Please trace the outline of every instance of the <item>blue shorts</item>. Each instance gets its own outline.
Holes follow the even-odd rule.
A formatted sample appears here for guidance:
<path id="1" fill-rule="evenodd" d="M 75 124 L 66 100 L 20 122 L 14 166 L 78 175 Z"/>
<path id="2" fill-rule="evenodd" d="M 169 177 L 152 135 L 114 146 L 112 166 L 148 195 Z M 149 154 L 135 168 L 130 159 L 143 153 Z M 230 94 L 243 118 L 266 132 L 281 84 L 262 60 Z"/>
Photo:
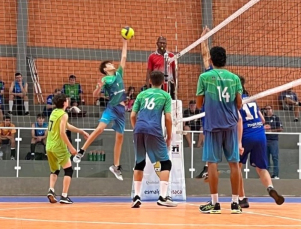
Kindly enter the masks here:
<path id="1" fill-rule="evenodd" d="M 249 137 L 243 137 L 242 142 L 242 146 L 244 147 L 244 151 L 243 155 L 240 156 L 240 163 L 245 164 L 246 164 L 248 157 L 249 153 L 250 155 L 250 165 L 254 167 L 257 167 L 261 169 L 268 169 L 267 147 L 267 143 L 265 134 L 263 131 L 263 134 L 255 134 Z"/>
<path id="2" fill-rule="evenodd" d="M 149 158 L 152 163 L 156 163 L 158 161 L 164 161 L 169 160 L 169 158 L 167 146 L 163 136 L 161 137 L 156 136 L 148 134 L 141 133 L 138 133 L 134 134 L 134 143 L 135 157 L 136 163 L 140 163 L 141 161 L 145 160 L 146 156 L 146 152 L 148 154 Z"/>
<path id="3" fill-rule="evenodd" d="M 228 130 L 224 130 L 216 132 L 210 132 L 206 131 L 205 133 L 203 154 L 202 160 L 205 162 L 218 163 L 222 161 L 222 154 L 224 153 L 225 157 L 228 162 L 239 162 L 239 156 L 238 141 L 237 128 L 236 126 L 232 129 Z"/>
<path id="4" fill-rule="evenodd" d="M 106 109 L 104 111 L 101 118 L 100 118 L 99 122 L 104 122 L 102 123 L 108 124 L 112 121 L 114 121 L 114 123 L 112 127 L 115 131 L 122 134 L 124 133 L 125 125 L 125 106 L 119 104 L 115 106 L 108 105 Z"/>

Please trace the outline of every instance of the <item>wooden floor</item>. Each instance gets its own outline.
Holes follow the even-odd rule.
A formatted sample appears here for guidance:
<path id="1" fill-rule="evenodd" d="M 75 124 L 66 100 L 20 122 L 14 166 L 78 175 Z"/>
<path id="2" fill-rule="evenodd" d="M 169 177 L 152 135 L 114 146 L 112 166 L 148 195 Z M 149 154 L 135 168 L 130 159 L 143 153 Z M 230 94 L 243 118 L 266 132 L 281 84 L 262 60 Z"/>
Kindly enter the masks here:
<path id="1" fill-rule="evenodd" d="M 0 228 L 3 229 L 64 229 L 68 228 L 72 229 L 121 228 L 153 228 L 157 229 L 164 228 L 171 228 L 175 229 L 180 228 L 247 228 L 301 228 L 301 203 L 286 203 L 281 206 L 278 206 L 272 203 L 251 203 L 250 209 L 243 209 L 243 214 L 235 215 L 230 215 L 230 203 L 221 203 L 222 211 L 222 215 L 210 215 L 200 213 L 198 209 L 199 203 L 181 202 L 177 208 L 168 208 L 157 206 L 155 202 L 147 202 L 142 204 L 140 209 L 130 209 L 130 203 L 75 203 L 71 205 L 54 204 L 46 203 L 0 203 Z"/>

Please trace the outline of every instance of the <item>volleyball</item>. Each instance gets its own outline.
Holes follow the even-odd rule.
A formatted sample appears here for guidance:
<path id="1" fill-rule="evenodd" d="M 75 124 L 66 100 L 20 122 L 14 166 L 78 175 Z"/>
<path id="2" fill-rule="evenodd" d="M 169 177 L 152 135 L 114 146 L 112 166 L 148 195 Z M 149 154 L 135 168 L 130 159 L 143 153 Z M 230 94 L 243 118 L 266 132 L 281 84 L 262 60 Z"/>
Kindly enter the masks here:
<path id="1" fill-rule="evenodd" d="M 121 34 L 121 35 L 124 39 L 129 40 L 134 36 L 134 30 L 130 27 L 124 27 L 123 29 L 122 27 Z"/>

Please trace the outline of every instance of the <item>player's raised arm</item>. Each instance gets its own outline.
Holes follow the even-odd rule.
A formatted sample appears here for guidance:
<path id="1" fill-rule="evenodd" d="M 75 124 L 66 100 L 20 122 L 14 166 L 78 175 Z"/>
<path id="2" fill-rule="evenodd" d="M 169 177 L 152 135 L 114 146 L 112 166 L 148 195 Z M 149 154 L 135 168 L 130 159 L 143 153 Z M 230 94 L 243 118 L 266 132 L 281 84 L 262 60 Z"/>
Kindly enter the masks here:
<path id="1" fill-rule="evenodd" d="M 122 68 L 123 69 L 124 69 L 126 61 L 127 55 L 127 39 L 126 41 L 124 38 L 123 43 L 121 58 L 120 65 Z"/>
<path id="2" fill-rule="evenodd" d="M 210 68 L 209 60 L 210 58 L 209 47 L 208 43 L 208 39 L 204 40 L 201 44 L 201 53 L 204 65 L 204 66 L 206 70 Z M 211 30 L 206 26 L 203 30 L 202 34 L 200 35 L 203 36 Z"/>
<path id="3" fill-rule="evenodd" d="M 68 123 L 67 124 L 67 129 L 71 131 L 72 132 L 78 133 L 83 135 L 86 139 L 87 138 L 89 137 L 89 134 L 83 130 L 80 129 Z"/>

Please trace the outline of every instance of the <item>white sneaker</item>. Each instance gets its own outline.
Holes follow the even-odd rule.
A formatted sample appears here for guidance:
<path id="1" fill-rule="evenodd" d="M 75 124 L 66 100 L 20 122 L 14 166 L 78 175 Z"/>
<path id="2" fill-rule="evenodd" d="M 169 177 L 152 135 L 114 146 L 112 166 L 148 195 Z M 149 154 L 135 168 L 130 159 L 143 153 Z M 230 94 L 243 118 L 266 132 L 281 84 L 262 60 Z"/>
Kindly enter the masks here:
<path id="1" fill-rule="evenodd" d="M 117 179 L 122 181 L 123 179 L 121 171 L 121 165 L 117 166 L 114 165 L 110 166 L 109 170 L 114 174 Z"/>
<path id="2" fill-rule="evenodd" d="M 161 206 L 170 207 L 176 207 L 177 205 L 177 203 L 172 201 L 171 198 L 164 198 L 161 196 L 160 196 L 157 202 L 157 205 Z"/>
<path id="3" fill-rule="evenodd" d="M 76 163 L 80 163 L 82 158 L 84 155 L 85 154 L 81 154 L 79 153 L 73 157 L 73 162 Z"/>

